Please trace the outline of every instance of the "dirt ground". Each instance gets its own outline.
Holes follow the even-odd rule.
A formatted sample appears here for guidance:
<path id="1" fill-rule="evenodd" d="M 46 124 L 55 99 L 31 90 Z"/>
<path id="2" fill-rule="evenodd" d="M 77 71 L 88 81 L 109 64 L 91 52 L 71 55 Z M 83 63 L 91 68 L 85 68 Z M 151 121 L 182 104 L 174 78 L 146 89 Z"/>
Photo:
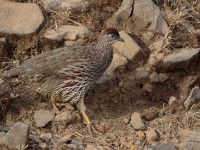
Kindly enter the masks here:
<path id="1" fill-rule="evenodd" d="M 134 67 L 127 67 L 123 73 L 118 75 L 121 78 L 98 90 L 98 87 L 88 93 L 85 101 L 89 117 L 94 125 L 100 132 L 93 138 L 89 137 L 86 126 L 83 121 L 80 115 L 76 110 L 72 112 L 76 116 L 72 123 L 65 125 L 54 122 L 50 123 L 46 128 L 37 128 L 34 123 L 33 115 L 35 111 L 43 108 L 52 110 L 47 98 L 37 93 L 19 86 L 17 92 L 22 95 L 10 102 L 8 110 L 3 110 L 4 112 L 1 122 L 3 127 L 7 122 L 14 122 L 21 121 L 31 126 L 31 134 L 39 136 L 41 132 L 49 132 L 53 134 L 55 139 L 71 133 L 80 133 L 84 138 L 84 143 L 94 144 L 109 149 L 123 150 L 124 149 L 136 150 L 142 149 L 143 144 L 148 144 L 144 137 L 140 135 L 139 131 L 134 130 L 130 125 L 125 123 L 125 118 L 130 122 L 130 117 L 133 112 L 138 112 L 142 114 L 146 129 L 153 128 L 159 133 L 159 140 L 154 143 L 156 144 L 168 141 L 175 141 L 179 139 L 179 131 L 186 129 L 200 131 L 200 119 L 199 104 L 195 105 L 190 111 L 186 111 L 183 106 L 183 102 L 188 96 L 190 91 L 195 85 L 199 85 L 199 72 L 194 70 L 189 72 L 183 71 L 172 72 L 169 81 L 163 83 L 153 84 L 152 92 L 147 92 L 144 88 L 146 81 L 140 81 L 135 79 L 133 74 L 135 68 L 148 65 L 135 62 Z M 44 31 L 55 27 L 55 21 L 59 27 L 60 24 L 72 24 L 61 11 L 57 13 L 51 12 L 43 12 L 46 18 L 47 24 L 34 35 L 21 37 L 13 36 L 8 37 L 9 42 L 1 58 L 1 68 L 3 69 L 12 67 L 11 63 L 15 60 L 20 61 L 33 55 L 62 46 L 63 42 L 55 43 L 47 41 L 43 38 Z M 200 38 L 199 34 L 200 24 L 199 22 L 200 18 L 200 14 L 195 14 L 191 17 L 184 14 L 184 20 L 180 17 L 179 23 L 176 19 L 172 20 L 173 16 L 178 15 L 171 12 L 182 13 L 175 10 L 179 8 L 163 1 L 153 0 L 159 6 L 161 10 L 171 13 L 171 18 L 166 18 L 171 30 L 169 37 L 168 52 L 172 51 L 177 48 L 190 47 L 196 48 L 200 46 Z M 69 18 L 86 26 L 94 32 L 94 35 L 99 34 L 100 31 L 106 27 L 105 22 L 114 13 L 106 13 L 101 10 L 106 6 L 112 6 L 116 11 L 123 0 L 101 0 L 96 3 L 92 3 L 92 0 L 88 0 L 91 4 L 91 11 L 83 14 L 78 14 L 75 19 L 72 15 Z M 169 107 L 168 102 L 171 96 L 175 96 L 178 100 L 178 104 L 174 107 Z M 59 145 L 49 142 L 50 149 L 67 149 L 65 145 Z M 37 144 L 32 140 L 27 149 L 40 149 Z M 196 32 L 189 32 L 189 28 L 183 25 L 184 23 L 193 27 Z M 152 120 L 144 119 L 151 115 L 154 116 Z M 95 35 L 92 40 L 86 44 L 91 44 L 95 39 Z M 109 137 L 114 134 L 117 137 L 113 139 Z M 200 6 L 195 8 L 198 13 L 200 10 Z M 190 4 L 197 2 L 193 0 Z M 138 139 L 141 143 L 137 145 Z M 27 2 L 22 0 L 19 2 Z M 60 110 L 64 111 L 64 107 Z"/>

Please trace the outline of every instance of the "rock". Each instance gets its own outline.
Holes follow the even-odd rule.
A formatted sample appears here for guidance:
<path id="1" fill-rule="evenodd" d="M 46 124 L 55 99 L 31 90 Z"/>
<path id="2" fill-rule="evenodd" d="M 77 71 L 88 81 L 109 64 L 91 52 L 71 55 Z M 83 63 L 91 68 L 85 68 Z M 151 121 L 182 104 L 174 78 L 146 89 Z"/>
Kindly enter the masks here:
<path id="1" fill-rule="evenodd" d="M 179 139 L 180 143 L 185 143 L 190 135 L 196 131 L 186 130 L 180 130 L 179 133 Z"/>
<path id="2" fill-rule="evenodd" d="M 97 147 L 91 144 L 87 144 L 87 146 L 85 150 L 98 150 Z"/>
<path id="3" fill-rule="evenodd" d="M 144 148 L 144 150 L 177 150 L 175 146 L 172 142 L 167 142 L 169 143 L 165 143 L 155 146 L 146 145 Z"/>
<path id="4" fill-rule="evenodd" d="M 145 126 L 142 120 L 141 115 L 140 113 L 134 112 L 131 116 L 131 122 L 130 122 L 132 126 L 135 130 L 140 130 L 145 129 Z"/>
<path id="5" fill-rule="evenodd" d="M 168 105 L 170 106 L 168 107 L 174 107 L 178 102 L 177 103 L 177 98 L 173 96 L 169 99 Z"/>
<path id="6" fill-rule="evenodd" d="M 158 70 L 168 72 L 166 71 L 171 71 L 183 69 L 189 69 L 196 66 L 191 66 L 194 65 L 195 65 L 196 59 L 198 59 L 200 50 L 200 48 L 194 49 L 196 48 L 181 48 L 183 49 L 178 49 L 174 51 L 177 53 L 174 53 L 170 54 L 163 59 L 159 64 L 155 65 L 155 68 Z"/>
<path id="7" fill-rule="evenodd" d="M 37 127 L 43 127 L 47 124 L 54 119 L 54 112 L 49 111 L 42 109 L 39 110 L 34 113 L 34 119 Z"/>
<path id="8" fill-rule="evenodd" d="M 154 72 L 150 74 L 149 77 L 151 83 L 158 83 L 159 81 L 159 76 L 157 72 Z"/>
<path id="9" fill-rule="evenodd" d="M 39 143 L 39 147 L 41 147 L 43 149 L 47 149 L 48 147 L 49 146 L 45 143 Z"/>
<path id="10" fill-rule="evenodd" d="M 52 137 L 51 133 L 42 133 L 40 136 L 40 138 L 46 141 L 50 141 L 52 138 Z"/>
<path id="11" fill-rule="evenodd" d="M 29 130 L 29 126 L 23 123 L 19 122 L 17 122 L 6 134 L 1 140 L 1 144 L 2 144 L 10 148 L 11 149 L 19 149 L 21 147 L 25 146 L 27 144 L 28 140 Z"/>
<path id="12" fill-rule="evenodd" d="M 141 35 L 141 31 L 145 31 L 143 32 L 142 33 L 143 39 L 145 39 L 148 43 L 148 40 L 154 36 L 154 33 L 162 34 L 164 35 L 168 33 L 169 29 L 167 24 L 160 10 L 152 1 L 153 0 L 124 0 L 121 5 L 117 12 L 107 21 L 107 26 L 116 28 L 119 30 L 125 30 L 125 31 L 139 35 Z"/>
<path id="13" fill-rule="evenodd" d="M 117 138 L 118 137 L 114 134 L 109 134 L 106 138 L 106 142 L 109 143 L 114 142 Z"/>
<path id="14" fill-rule="evenodd" d="M 0 33 L 9 34 L 20 34 L 18 35 L 24 34 L 28 34 L 36 32 L 36 31 L 41 25 L 44 20 L 43 14 L 42 13 L 38 5 L 31 3 L 22 3 L 12 2 L 1 0 L 0 1 L 1 2 L 0 9 Z"/>
<path id="15" fill-rule="evenodd" d="M 169 78 L 169 74 L 163 73 L 159 73 L 159 80 L 160 82 L 164 82 L 168 80 Z"/>
<path id="16" fill-rule="evenodd" d="M 73 137 L 73 134 L 68 134 L 66 135 L 65 135 L 58 140 L 58 143 L 67 143 L 71 141 L 72 141 Z"/>
<path id="17" fill-rule="evenodd" d="M 98 122 L 94 124 L 95 129 L 99 132 L 104 133 L 105 133 L 109 130 L 110 130 L 111 127 L 110 127 L 109 123 L 104 120 L 99 122 Z"/>
<path id="18" fill-rule="evenodd" d="M 110 65 L 106 71 L 106 73 L 112 77 L 114 76 L 117 71 L 121 69 L 121 73 L 123 71 L 125 67 L 128 62 L 126 58 L 123 56 L 117 53 L 114 53 L 113 58 L 113 59 Z"/>
<path id="19" fill-rule="evenodd" d="M 65 9 L 70 10 L 74 10 L 79 12 L 83 12 L 88 10 L 89 8 L 89 3 L 87 1 L 83 0 L 41 0 L 41 1 L 43 4 L 44 8 L 48 11 L 49 9 L 52 10 L 56 10 L 54 11 L 59 10 Z"/>
<path id="20" fill-rule="evenodd" d="M 67 111 L 68 112 L 63 112 L 55 116 L 55 121 L 62 121 L 71 122 L 72 118 L 72 117 L 71 113 Z"/>
<path id="21" fill-rule="evenodd" d="M 73 144 L 67 144 L 67 147 L 73 150 L 77 150 L 77 146 Z"/>
<path id="22" fill-rule="evenodd" d="M 136 135 L 142 142 L 145 138 L 145 133 L 141 131 L 137 131 L 136 134 Z"/>
<path id="23" fill-rule="evenodd" d="M 143 85 L 143 89 L 147 92 L 151 93 L 153 90 L 153 85 L 150 83 L 146 83 Z"/>
<path id="24" fill-rule="evenodd" d="M 125 42 L 124 43 L 122 42 L 117 42 L 113 44 L 113 46 L 116 50 L 127 58 L 132 61 L 137 58 L 142 59 L 147 58 L 147 55 L 146 54 L 137 43 L 129 34 L 124 31 L 120 31 L 119 33 L 122 38 L 123 38 Z"/>
<path id="25" fill-rule="evenodd" d="M 50 40 L 54 40 L 58 41 L 65 40 L 71 41 L 75 43 L 77 41 L 75 40 L 81 39 L 85 39 L 89 38 L 90 34 L 90 32 L 88 28 L 84 26 L 80 25 L 81 26 L 67 25 L 64 25 L 60 26 L 57 30 L 51 29 L 53 30 L 48 30 L 44 35 L 44 37 Z"/>
<path id="26" fill-rule="evenodd" d="M 196 102 L 200 100 L 200 88 L 198 87 L 194 87 L 191 91 L 188 97 L 184 103 L 185 108 L 188 109 Z"/>
<path id="27" fill-rule="evenodd" d="M 181 148 L 184 150 L 198 150 L 200 146 L 200 132 L 196 132 L 198 131 L 194 132 L 187 138 L 186 142 L 182 143 Z"/>
<path id="28" fill-rule="evenodd" d="M 146 121 L 150 121 L 158 117 L 159 115 L 159 110 L 157 109 L 145 109 L 143 113 L 142 114 L 142 118 L 146 120 Z"/>
<path id="29" fill-rule="evenodd" d="M 150 129 L 146 131 L 146 139 L 149 144 L 153 144 L 155 142 L 159 140 L 159 135 L 157 131 L 153 129 Z"/>
<path id="30" fill-rule="evenodd" d="M 136 79 L 142 79 L 140 80 L 148 78 L 149 74 L 147 71 L 143 70 L 137 69 L 135 75 Z"/>
<path id="31" fill-rule="evenodd" d="M 124 118 L 123 121 L 126 125 L 127 124 L 130 122 L 130 119 L 126 118 Z"/>

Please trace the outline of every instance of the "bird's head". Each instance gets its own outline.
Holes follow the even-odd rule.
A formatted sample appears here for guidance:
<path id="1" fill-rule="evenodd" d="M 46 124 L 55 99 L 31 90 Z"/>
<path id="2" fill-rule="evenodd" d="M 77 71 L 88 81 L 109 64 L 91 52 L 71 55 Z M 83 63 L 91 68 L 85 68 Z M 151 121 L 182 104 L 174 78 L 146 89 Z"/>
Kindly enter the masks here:
<path id="1" fill-rule="evenodd" d="M 118 30 L 114 28 L 106 28 L 108 29 L 104 29 L 102 32 L 104 39 L 104 41 L 105 39 L 107 43 L 108 42 L 110 44 L 112 44 L 118 41 L 125 42 L 123 38 L 119 35 Z"/>

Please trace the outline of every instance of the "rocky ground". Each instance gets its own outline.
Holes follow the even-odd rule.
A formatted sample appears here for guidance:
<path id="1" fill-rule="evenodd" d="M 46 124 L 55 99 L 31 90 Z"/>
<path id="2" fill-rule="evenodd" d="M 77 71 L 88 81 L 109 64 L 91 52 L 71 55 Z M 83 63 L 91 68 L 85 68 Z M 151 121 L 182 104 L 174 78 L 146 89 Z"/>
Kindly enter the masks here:
<path id="1" fill-rule="evenodd" d="M 21 84 L 17 79 L 13 79 L 12 85 L 0 78 L 0 117 L 1 121 L 0 128 L 0 149 L 48 149 L 59 150 L 63 149 L 76 150 L 173 150 L 198 150 L 200 146 L 200 107 L 198 103 L 200 96 L 199 60 L 200 56 L 200 4 L 199 0 L 107 0 L 9 0 L 0 0 L 0 66 L 2 72 L 18 65 L 24 60 L 40 53 L 64 46 L 83 45 L 91 45 L 95 44 L 102 30 L 107 27 L 116 27 L 126 42 L 114 44 L 115 53 L 112 63 L 102 78 L 97 82 L 97 86 L 89 91 L 86 97 L 87 112 L 97 133 L 92 138 L 88 133 L 87 128 L 76 108 L 68 104 L 59 107 L 61 113 L 57 114 L 54 113 L 47 97 L 30 90 L 29 86 Z"/>

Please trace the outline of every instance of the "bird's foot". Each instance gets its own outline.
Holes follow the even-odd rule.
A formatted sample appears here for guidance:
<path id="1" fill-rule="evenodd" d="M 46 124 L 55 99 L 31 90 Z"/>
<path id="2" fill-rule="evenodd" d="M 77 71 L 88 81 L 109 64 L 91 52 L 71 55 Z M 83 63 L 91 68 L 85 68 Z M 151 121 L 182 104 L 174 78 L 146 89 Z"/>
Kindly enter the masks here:
<path id="1" fill-rule="evenodd" d="M 81 112 L 83 117 L 86 122 L 88 130 L 89 133 L 91 137 L 95 137 L 93 136 L 98 134 L 98 133 L 92 125 L 91 122 L 85 112 L 86 111 L 83 111 Z"/>
<path id="2" fill-rule="evenodd" d="M 51 96 L 50 101 L 50 102 L 53 107 L 53 111 L 57 114 L 61 113 L 60 112 L 56 104 L 57 102 L 56 97 L 55 96 Z"/>

